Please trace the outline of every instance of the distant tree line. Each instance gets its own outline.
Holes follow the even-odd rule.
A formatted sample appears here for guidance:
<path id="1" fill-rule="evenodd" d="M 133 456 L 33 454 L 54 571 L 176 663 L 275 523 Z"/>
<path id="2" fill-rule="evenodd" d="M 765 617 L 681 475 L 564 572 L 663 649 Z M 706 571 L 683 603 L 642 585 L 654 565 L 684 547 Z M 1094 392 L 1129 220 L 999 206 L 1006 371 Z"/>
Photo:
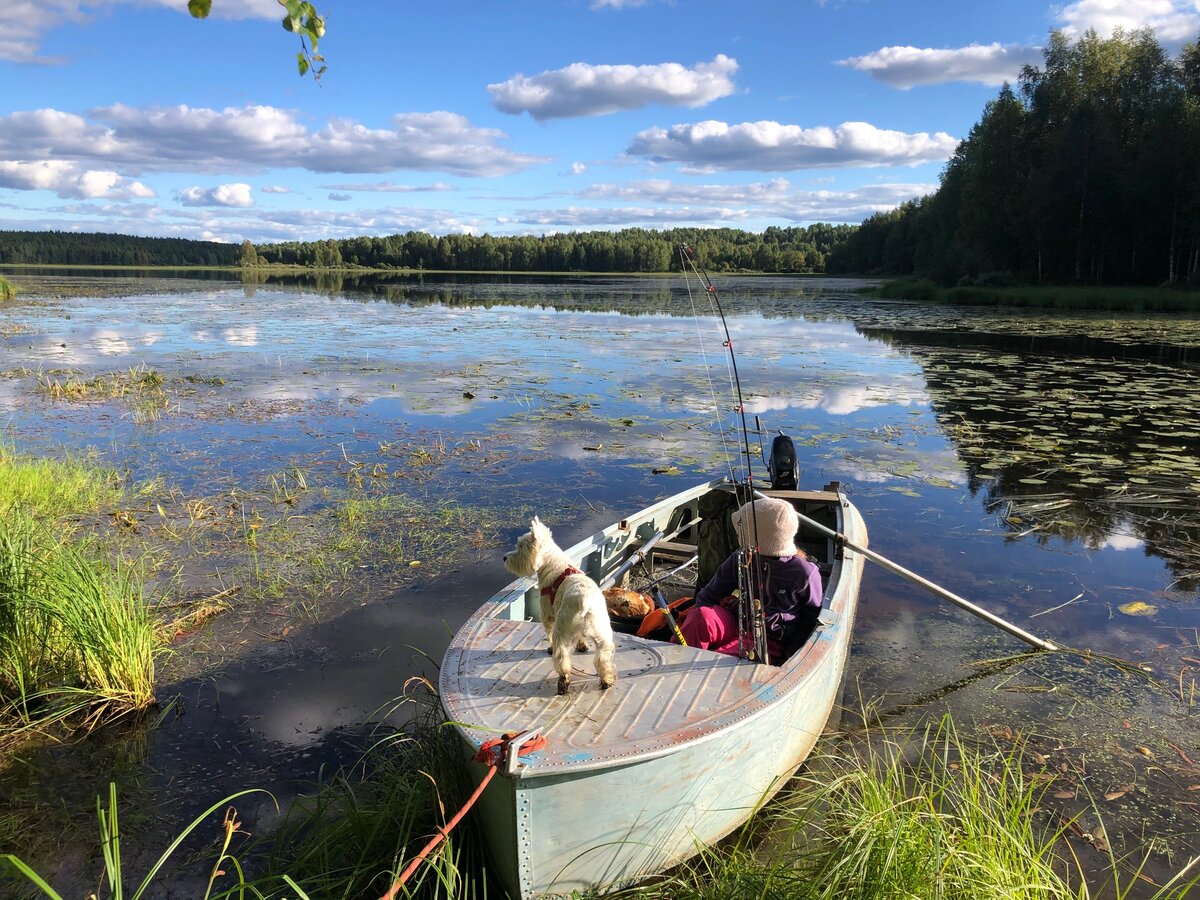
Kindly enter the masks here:
<path id="1" fill-rule="evenodd" d="M 684 242 L 694 248 L 702 265 L 716 272 L 736 270 L 787 273 L 824 272 L 826 257 L 859 226 L 821 223 L 805 227 L 771 227 L 760 233 L 728 228 L 653 230 L 633 228 L 612 232 L 593 231 L 534 236 L 451 235 L 437 236 L 415 231 L 387 236 L 254 245 L 248 240 L 240 246 L 211 242 L 71 232 L 0 232 L 0 263 L 123 265 L 299 266 L 322 269 L 353 268 L 435 269 L 464 271 L 631 272 L 661 272 L 678 268 L 677 246 Z"/>
<path id="2" fill-rule="evenodd" d="M 612 231 L 569 232 L 542 236 L 434 235 L 416 231 L 382 237 L 267 244 L 254 247 L 259 264 L 280 264 L 320 268 L 355 267 L 457 270 L 461 271 L 634 272 L 662 272 L 678 267 L 677 246 L 684 242 L 694 247 L 702 264 L 714 271 L 740 270 L 770 272 L 824 272 L 826 256 L 857 227 L 821 223 L 806 227 L 769 227 L 762 234 L 730 228 L 653 230 L 634 228 Z"/>
<path id="3" fill-rule="evenodd" d="M 1192 43 L 1171 59 L 1149 31 L 1119 32 L 1105 40 L 1090 31 L 1073 44 L 1060 32 L 1052 32 L 1041 67 L 1025 66 L 1015 91 L 1006 83 L 946 166 L 936 193 L 871 217 L 829 256 L 828 271 L 923 275 L 944 283 L 1003 283 L 1007 281 L 1095 284 L 1150 284 L 1200 281 L 1200 49 Z"/>
<path id="4" fill-rule="evenodd" d="M 238 262 L 238 248 L 228 244 L 172 238 L 141 237 L 121 234 L 44 231 L 0 231 L 0 263 L 159 266 L 231 266 Z"/>

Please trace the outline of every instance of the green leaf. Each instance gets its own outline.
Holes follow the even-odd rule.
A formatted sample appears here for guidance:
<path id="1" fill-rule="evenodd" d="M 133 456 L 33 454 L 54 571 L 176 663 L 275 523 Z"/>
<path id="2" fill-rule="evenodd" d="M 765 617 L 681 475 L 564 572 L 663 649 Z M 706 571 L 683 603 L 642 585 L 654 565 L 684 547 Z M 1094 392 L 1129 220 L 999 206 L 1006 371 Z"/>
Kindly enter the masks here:
<path id="1" fill-rule="evenodd" d="M 288 15 L 282 19 L 282 27 L 289 32 L 297 32 L 301 26 L 300 18 Z"/>
<path id="2" fill-rule="evenodd" d="M 299 76 L 303 76 L 308 72 L 310 65 L 303 52 L 297 54 Z"/>
<path id="3" fill-rule="evenodd" d="M 188 11 L 190 15 L 196 18 L 201 19 L 207 18 L 211 12 L 212 0 L 188 0 Z"/>

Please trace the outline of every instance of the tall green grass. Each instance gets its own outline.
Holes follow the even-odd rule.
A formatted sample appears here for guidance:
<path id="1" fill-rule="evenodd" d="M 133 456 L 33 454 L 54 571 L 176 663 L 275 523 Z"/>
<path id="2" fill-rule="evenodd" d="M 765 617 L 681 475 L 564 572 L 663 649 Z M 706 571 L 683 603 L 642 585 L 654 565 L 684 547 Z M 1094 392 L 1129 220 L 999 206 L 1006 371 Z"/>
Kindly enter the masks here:
<path id="1" fill-rule="evenodd" d="M 692 861 L 650 886 L 634 887 L 621 896 L 677 900 L 739 896 L 799 900 L 867 900 L 871 898 L 962 898 L 966 900 L 1085 900 L 1096 895 L 1126 898 L 1137 886 L 1138 896 L 1159 900 L 1182 898 L 1198 883 L 1193 864 L 1152 894 L 1137 880 L 1146 859 L 1131 864 L 1110 854 L 1106 883 L 1088 884 L 1066 837 L 1067 827 L 1040 811 L 1049 780 L 1030 774 L 1019 746 L 976 745 L 962 739 L 949 717 L 919 732 L 901 730 L 877 731 L 860 743 L 816 754 L 787 796 L 725 846 L 705 849 Z"/>
<path id="2" fill-rule="evenodd" d="M 86 462 L 71 458 L 63 459 L 36 458 L 17 452 L 0 439 L 0 518 L 6 517 L 11 511 L 20 511 L 39 519 L 47 520 L 82 515 L 118 501 L 122 495 L 121 479 L 117 473 Z"/>
<path id="3" fill-rule="evenodd" d="M 60 540 L 55 531 L 22 512 L 10 510 L 0 520 L 0 728 L 11 735 L 62 723 L 86 727 L 145 709 L 154 702 L 154 665 L 161 643 L 135 568 L 123 564 L 113 565 L 91 549 Z"/>
<path id="4" fill-rule="evenodd" d="M 1200 883 L 1194 859 L 1166 884 L 1149 888 L 1141 876 L 1145 859 L 1123 860 L 1109 853 L 1109 871 L 1087 883 L 1067 837 L 1067 827 L 1041 810 L 1048 779 L 1030 770 L 1019 746 L 977 745 L 961 737 L 949 717 L 920 731 L 893 729 L 819 750 L 787 792 L 732 838 L 701 851 L 692 861 L 662 875 L 605 895 L 640 900 L 724 900 L 730 898 L 785 900 L 1089 900 L 1093 897 L 1181 900 Z M 227 814 L 208 862 L 199 864 L 200 874 L 210 873 L 208 896 L 268 899 L 379 897 L 422 845 L 457 810 L 468 790 L 456 734 L 436 725 L 430 711 L 400 734 L 375 742 L 363 758 L 296 802 L 277 828 L 239 848 L 230 848 L 238 818 Z M 488 879 L 480 836 L 468 818 L 423 865 L 399 896 L 438 899 L 502 896 L 502 891 Z M 50 897 L 58 897 L 32 869 L 12 855 L 8 865 Z M 111 885 L 121 880 L 119 854 L 105 852 L 105 876 Z M 115 832 L 116 799 L 110 796 L 109 831 Z M 160 869 L 161 860 L 142 881 L 139 894 Z M 100 814 L 105 847 L 111 843 L 104 813 Z M 197 818 L 171 846 L 171 850 L 202 821 Z"/>
<path id="5" fill-rule="evenodd" d="M 0 274 L 0 302 L 11 300 L 16 296 L 17 289 L 15 285 L 4 276 Z"/>

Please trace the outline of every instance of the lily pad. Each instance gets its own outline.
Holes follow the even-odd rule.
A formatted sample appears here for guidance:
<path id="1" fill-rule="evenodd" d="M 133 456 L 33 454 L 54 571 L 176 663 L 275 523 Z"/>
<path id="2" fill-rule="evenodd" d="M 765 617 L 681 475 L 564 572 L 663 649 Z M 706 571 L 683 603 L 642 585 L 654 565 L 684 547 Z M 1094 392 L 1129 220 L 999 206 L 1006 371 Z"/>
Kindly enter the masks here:
<path id="1" fill-rule="evenodd" d="M 1142 601 L 1132 601 L 1118 607 L 1119 611 L 1126 615 L 1133 616 L 1151 616 L 1157 613 L 1157 607 Z"/>

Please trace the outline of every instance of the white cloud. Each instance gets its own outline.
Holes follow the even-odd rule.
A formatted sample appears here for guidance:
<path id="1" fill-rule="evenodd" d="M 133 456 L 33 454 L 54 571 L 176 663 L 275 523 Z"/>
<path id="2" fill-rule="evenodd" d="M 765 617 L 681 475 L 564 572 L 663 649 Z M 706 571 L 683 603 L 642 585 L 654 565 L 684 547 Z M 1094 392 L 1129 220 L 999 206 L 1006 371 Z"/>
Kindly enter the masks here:
<path id="1" fill-rule="evenodd" d="M 61 198 L 98 199 L 126 199 L 155 197 L 155 192 L 139 181 L 132 181 L 113 171 L 84 169 L 73 162 L 61 160 L 30 162 L 0 160 L 0 187 L 18 190 L 52 190 Z"/>
<path id="2" fill-rule="evenodd" d="M 1143 28 L 1153 29 L 1161 42 L 1170 47 L 1175 47 L 1195 37 L 1200 30 L 1200 4 L 1193 0 L 1079 0 L 1057 10 L 1056 19 L 1059 26 L 1071 37 L 1078 37 L 1089 29 L 1094 29 L 1102 36 L 1107 37 L 1118 27 L 1127 31 Z"/>
<path id="3" fill-rule="evenodd" d="M 321 185 L 324 189 L 347 192 L 413 193 L 453 191 L 457 189 L 451 185 L 441 182 L 424 185 L 405 185 L 392 182 L 361 182 L 357 183 L 349 183 L 327 184 Z"/>
<path id="4" fill-rule="evenodd" d="M 997 87 L 1005 81 L 1015 81 L 1023 65 L 1041 63 L 1041 50 L 1035 46 L 992 43 L 986 45 L 972 44 L 966 47 L 950 49 L 920 48 L 909 46 L 886 47 L 866 55 L 840 60 L 838 64 L 866 72 L 874 79 L 890 86 L 906 90 L 915 86 L 957 81 L 972 82 Z"/>
<path id="5" fill-rule="evenodd" d="M 6 0 L 0 4 L 0 59 L 19 63 L 48 64 L 64 62 L 63 58 L 41 56 L 39 52 L 43 37 L 47 32 L 66 24 L 81 24 L 90 21 L 94 14 L 107 12 L 120 5 L 158 6 L 171 8 L 187 15 L 187 0 Z M 277 0 L 216 0 L 212 14 L 215 18 L 279 20 L 282 16 Z"/>
<path id="6" fill-rule="evenodd" d="M 511 173 L 545 160 L 515 152 L 502 146 L 506 136 L 499 130 L 475 127 L 462 115 L 445 112 L 396 114 L 391 128 L 374 128 L 337 118 L 315 133 L 299 122 L 294 111 L 259 105 L 220 110 L 185 106 L 135 107 L 118 104 L 89 111 L 88 117 L 52 109 L 15 112 L 0 118 L 0 159 L 89 161 L 111 167 L 127 175 L 144 171 L 225 172 L 297 167 L 319 172 L 378 173 L 401 169 L 444 171 L 467 176 L 493 176 Z"/>
<path id="7" fill-rule="evenodd" d="M 900 89 L 957 81 L 997 86 L 1006 80 L 1015 81 L 1023 64 L 1038 65 L 1042 63 L 1041 48 L 1035 45 L 993 43 L 984 45 L 974 43 L 960 48 L 921 48 L 909 46 L 888 46 L 865 55 L 840 60 L 838 64 L 866 72 L 875 80 Z M 1109 37 L 1118 27 L 1127 31 L 1149 28 L 1170 52 L 1200 33 L 1200 2 L 1196 0 L 1078 0 L 1052 9 L 1055 25 L 1074 40 L 1092 28 L 1102 37 Z"/>
<path id="8" fill-rule="evenodd" d="M 716 204 L 748 207 L 752 218 L 777 219 L 794 222 L 815 221 L 836 221 L 857 222 L 874 213 L 892 209 L 903 202 L 935 191 L 938 185 L 930 183 L 880 183 L 843 191 L 824 190 L 796 191 L 787 179 L 779 178 L 766 182 L 743 184 L 693 184 L 654 179 L 617 184 L 598 183 L 581 192 L 581 196 L 594 199 L 663 204 Z"/>
<path id="9" fill-rule="evenodd" d="M 525 210 L 495 219 L 498 224 L 511 227 L 519 225 L 571 229 L 587 229 L 613 227 L 646 226 L 702 225 L 717 222 L 736 222 L 748 218 L 749 213 L 744 210 L 714 207 L 688 207 L 668 208 L 646 207 L 626 207 L 612 208 L 570 206 L 558 209 Z"/>
<path id="10" fill-rule="evenodd" d="M 20 63 L 37 63 L 41 64 L 62 62 L 61 58 L 39 56 L 42 35 L 47 31 L 64 24 L 85 22 L 89 19 L 82 7 L 100 5 L 96 3 L 82 3 L 77 0 L 10 0 L 0 4 L 0 59 Z"/>
<path id="11" fill-rule="evenodd" d="M 181 203 L 185 206 L 195 207 L 200 206 L 210 206 L 240 208 L 247 208 L 254 205 L 251 186 L 245 183 L 229 183 L 208 190 L 198 187 L 190 187 L 180 192 L 179 197 Z"/>
<path id="12" fill-rule="evenodd" d="M 348 193 L 331 192 L 327 195 L 329 200 L 340 202 L 348 201 L 352 199 L 352 195 Z"/>
<path id="13" fill-rule="evenodd" d="M 576 175 L 580 175 L 587 171 L 587 165 L 581 162 L 574 162 L 571 166 L 571 174 Z"/>
<path id="14" fill-rule="evenodd" d="M 279 185 L 267 185 L 260 188 L 262 193 L 277 194 L 286 194 L 293 193 L 291 189 L 285 186 Z"/>
<path id="15" fill-rule="evenodd" d="M 628 8 L 638 7 L 646 4 L 650 0 L 592 0 L 589 8 L 596 10 L 608 8 L 618 10 Z"/>
<path id="16" fill-rule="evenodd" d="M 736 60 L 719 53 L 712 61 L 688 68 L 678 63 L 651 65 L 593 65 L 578 63 L 530 77 L 519 74 L 503 82 L 488 85 L 493 104 L 500 111 L 513 114 L 528 112 L 536 120 L 603 115 L 623 110 L 637 109 L 655 103 L 696 108 L 733 93 L 736 89 L 731 78 L 739 68 Z"/>
<path id="17" fill-rule="evenodd" d="M 783 171 L 821 167 L 850 166 L 898 166 L 943 161 L 953 153 L 958 141 L 947 133 L 910 133 L 881 129 L 864 122 L 846 122 L 834 127 L 823 126 L 807 128 L 770 121 L 751 122 L 732 125 L 723 122 L 710 120 L 692 124 L 675 125 L 668 129 L 654 128 L 637 133 L 626 152 L 630 155 L 645 157 L 656 162 L 677 162 L 694 171 L 734 170 Z"/>

